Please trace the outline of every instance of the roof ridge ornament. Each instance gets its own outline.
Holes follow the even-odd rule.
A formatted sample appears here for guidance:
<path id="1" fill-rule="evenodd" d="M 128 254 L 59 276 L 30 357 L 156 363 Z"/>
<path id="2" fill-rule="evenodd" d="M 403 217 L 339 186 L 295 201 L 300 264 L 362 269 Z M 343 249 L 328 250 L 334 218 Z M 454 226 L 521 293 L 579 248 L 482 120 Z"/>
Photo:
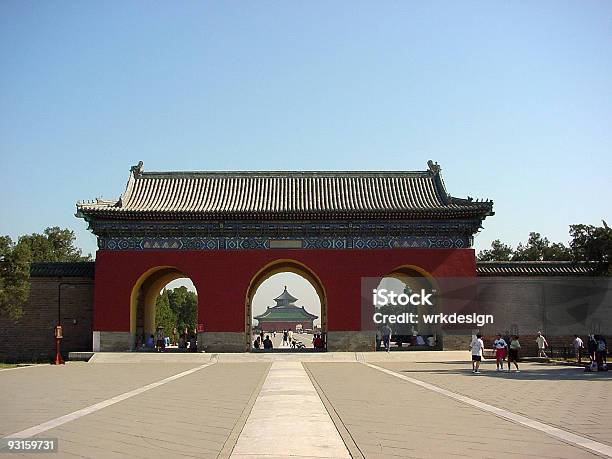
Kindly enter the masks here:
<path id="1" fill-rule="evenodd" d="M 441 171 L 441 167 L 438 163 L 433 161 L 434 160 L 428 160 L 427 164 L 430 172 L 433 174 L 439 174 Z"/>
<path id="2" fill-rule="evenodd" d="M 132 166 L 130 169 L 130 173 L 134 175 L 135 178 L 141 175 L 143 171 L 143 167 L 144 165 L 143 161 L 139 161 L 137 165 Z"/>

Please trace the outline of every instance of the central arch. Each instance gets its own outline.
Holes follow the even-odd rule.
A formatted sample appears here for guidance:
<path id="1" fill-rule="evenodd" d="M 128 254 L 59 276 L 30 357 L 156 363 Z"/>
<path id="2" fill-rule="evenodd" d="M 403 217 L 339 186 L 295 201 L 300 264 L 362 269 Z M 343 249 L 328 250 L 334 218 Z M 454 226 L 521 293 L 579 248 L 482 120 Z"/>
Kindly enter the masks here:
<path id="1" fill-rule="evenodd" d="M 133 286 L 130 297 L 130 323 L 131 345 L 132 350 L 136 349 L 136 345 L 139 337 L 148 336 L 155 333 L 156 329 L 156 304 L 159 294 L 166 285 L 175 280 L 183 278 L 192 279 L 186 273 L 173 266 L 158 266 L 148 270 L 141 275 Z"/>
<path id="2" fill-rule="evenodd" d="M 310 268 L 304 264 L 296 260 L 290 259 L 278 259 L 267 264 L 260 269 L 252 278 L 247 289 L 245 297 L 245 351 L 251 352 L 252 316 L 252 300 L 257 290 L 261 285 L 265 281 L 276 274 L 289 272 L 299 275 L 311 284 L 314 288 L 319 298 L 321 306 L 321 326 L 324 342 L 326 345 L 327 325 L 327 295 L 323 283 L 317 274 Z"/>

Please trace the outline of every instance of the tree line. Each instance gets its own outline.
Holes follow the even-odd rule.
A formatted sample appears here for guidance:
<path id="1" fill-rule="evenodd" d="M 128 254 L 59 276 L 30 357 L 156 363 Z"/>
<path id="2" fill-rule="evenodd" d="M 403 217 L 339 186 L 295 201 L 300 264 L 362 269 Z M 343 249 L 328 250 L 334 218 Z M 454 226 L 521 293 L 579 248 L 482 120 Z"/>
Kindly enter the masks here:
<path id="1" fill-rule="evenodd" d="M 73 231 L 56 227 L 47 227 L 42 234 L 36 233 L 21 236 L 16 243 L 8 236 L 0 236 L 0 314 L 15 320 L 22 316 L 22 307 L 29 297 L 29 289 L 30 265 L 34 262 L 69 262 L 92 261 L 91 254 L 83 255 L 82 250 L 74 246 L 76 238 Z"/>
<path id="2" fill-rule="evenodd" d="M 558 261 L 589 262 L 593 264 L 594 273 L 601 275 L 612 275 L 612 270 L 610 264 L 612 257 L 612 230 L 604 221 L 602 227 L 581 224 L 571 225 L 569 232 L 571 240 L 568 246 L 562 243 L 551 243 L 547 238 L 536 232 L 531 232 L 526 243 L 519 243 L 515 249 L 499 240 L 492 241 L 490 249 L 480 251 L 477 256 L 478 261 Z"/>

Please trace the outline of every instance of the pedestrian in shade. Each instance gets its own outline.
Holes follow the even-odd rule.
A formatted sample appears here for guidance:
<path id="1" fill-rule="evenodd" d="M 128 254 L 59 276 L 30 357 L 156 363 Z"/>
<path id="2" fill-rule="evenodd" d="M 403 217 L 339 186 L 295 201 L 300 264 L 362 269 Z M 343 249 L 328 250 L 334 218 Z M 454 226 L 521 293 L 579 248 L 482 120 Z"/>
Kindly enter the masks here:
<path id="1" fill-rule="evenodd" d="M 511 370 L 511 363 L 514 363 L 517 372 L 521 372 L 518 365 L 519 351 L 521 347 L 519 340 L 519 336 L 514 335 L 510 343 L 508 357 L 508 372 L 512 371 Z"/>
<path id="2" fill-rule="evenodd" d="M 578 363 L 581 363 L 582 351 L 583 347 L 584 349 L 584 344 L 582 339 L 577 335 L 575 335 L 575 339 L 573 341 L 573 346 L 577 360 Z"/>
<path id="3" fill-rule="evenodd" d="M 540 331 L 539 330 L 538 335 L 538 336 L 535 341 L 536 341 L 538 348 L 539 354 L 538 352 L 538 357 L 542 357 L 547 358 L 546 351 L 545 353 L 545 348 L 549 346 L 547 341 Z"/>

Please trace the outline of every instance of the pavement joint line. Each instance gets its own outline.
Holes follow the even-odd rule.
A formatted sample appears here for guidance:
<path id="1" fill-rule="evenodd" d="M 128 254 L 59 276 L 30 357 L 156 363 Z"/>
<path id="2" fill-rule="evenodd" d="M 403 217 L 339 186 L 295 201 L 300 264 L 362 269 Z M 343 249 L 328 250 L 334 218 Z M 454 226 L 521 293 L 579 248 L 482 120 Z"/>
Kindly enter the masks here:
<path id="1" fill-rule="evenodd" d="M 51 364 L 47 364 L 43 363 L 44 364 L 19 365 L 21 366 L 19 366 L 10 368 L 6 368 L 0 369 L 0 372 L 7 371 L 11 371 L 24 369 L 29 368 L 44 366 L 48 366 Z"/>
<path id="2" fill-rule="evenodd" d="M 368 367 L 406 381 L 449 398 L 459 401 L 495 415 L 507 420 L 544 433 L 550 436 L 558 439 L 566 443 L 574 445 L 608 457 L 612 457 L 612 446 L 607 445 L 588 438 L 532 419 L 527 417 L 471 398 L 414 378 L 410 377 L 382 367 L 368 363 L 363 363 Z"/>
<path id="3" fill-rule="evenodd" d="M 214 364 L 216 362 L 209 362 L 163 379 L 132 390 L 127 392 L 89 406 L 29 428 L 3 437 L 3 439 L 16 438 L 28 438 L 44 432 L 98 411 L 102 409 L 166 384 L 173 381 L 196 372 Z"/>
<path id="4" fill-rule="evenodd" d="M 226 439 L 220 452 L 218 453 L 217 458 L 222 459 L 220 458 L 226 459 L 230 457 L 233 450 L 251 412 L 258 396 L 270 370 L 272 364 L 271 362 L 267 365 L 267 369 L 263 373 L 258 384 L 253 391 L 246 405 L 227 438 Z"/>
<path id="5" fill-rule="evenodd" d="M 327 396 L 324 390 L 319 384 L 313 374 L 304 361 L 302 364 L 313 385 L 336 427 L 352 458 L 365 458 L 365 456 L 357 444 L 351 433 L 334 407 Z"/>

